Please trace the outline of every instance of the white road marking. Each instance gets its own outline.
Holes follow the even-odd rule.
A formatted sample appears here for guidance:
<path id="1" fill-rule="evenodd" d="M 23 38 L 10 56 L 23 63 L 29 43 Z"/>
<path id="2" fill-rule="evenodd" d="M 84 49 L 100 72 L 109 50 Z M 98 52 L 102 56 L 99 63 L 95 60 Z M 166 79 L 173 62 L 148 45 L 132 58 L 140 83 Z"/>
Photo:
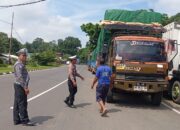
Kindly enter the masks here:
<path id="1" fill-rule="evenodd" d="M 28 103 L 29 102 L 45 94 L 58 87 L 66 82 L 67 82 L 68 79 L 67 79 L 62 82 L 47 90 L 33 97 L 28 99 Z M 13 107 L 10 107 L 10 109 L 13 109 Z"/>
<path id="2" fill-rule="evenodd" d="M 172 107 L 168 105 L 164 102 L 162 102 L 162 104 L 171 110 L 180 115 L 180 111 L 179 111 Z"/>

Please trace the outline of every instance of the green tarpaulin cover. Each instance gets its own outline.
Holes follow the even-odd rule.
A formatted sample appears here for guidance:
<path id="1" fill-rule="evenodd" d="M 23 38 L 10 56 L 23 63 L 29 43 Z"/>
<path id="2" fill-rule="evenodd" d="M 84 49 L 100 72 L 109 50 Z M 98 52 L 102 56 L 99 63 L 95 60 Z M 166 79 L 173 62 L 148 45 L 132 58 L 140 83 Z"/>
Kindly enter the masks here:
<path id="1" fill-rule="evenodd" d="M 106 10 L 104 17 L 104 20 L 118 21 L 127 22 L 137 22 L 149 24 L 154 22 L 161 23 L 163 19 L 163 15 L 159 13 L 155 12 L 151 12 L 144 10 L 131 11 L 125 10 L 121 10 L 113 9 L 111 10 Z"/>

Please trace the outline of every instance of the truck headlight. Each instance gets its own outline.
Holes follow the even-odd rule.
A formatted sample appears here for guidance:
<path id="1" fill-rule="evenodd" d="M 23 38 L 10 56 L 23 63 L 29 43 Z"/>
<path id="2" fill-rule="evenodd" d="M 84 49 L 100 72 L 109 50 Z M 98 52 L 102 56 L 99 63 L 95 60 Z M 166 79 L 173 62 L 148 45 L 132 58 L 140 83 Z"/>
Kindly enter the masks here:
<path id="1" fill-rule="evenodd" d="M 157 64 L 157 68 L 163 68 L 163 65 L 161 64 Z"/>

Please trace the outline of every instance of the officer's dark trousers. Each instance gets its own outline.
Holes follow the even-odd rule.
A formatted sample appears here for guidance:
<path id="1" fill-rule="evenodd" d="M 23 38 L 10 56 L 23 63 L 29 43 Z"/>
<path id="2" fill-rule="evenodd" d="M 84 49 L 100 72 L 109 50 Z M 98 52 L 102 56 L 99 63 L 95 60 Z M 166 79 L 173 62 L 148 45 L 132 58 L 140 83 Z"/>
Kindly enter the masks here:
<path id="1" fill-rule="evenodd" d="M 28 122 L 29 120 L 27 109 L 27 104 L 28 106 L 27 99 L 27 94 L 26 96 L 24 89 L 20 86 L 22 85 L 16 84 L 14 84 L 15 95 L 13 96 L 15 96 L 14 99 L 14 104 L 13 115 L 13 119 L 15 123 L 20 122 L 21 120 L 22 124 L 24 122 Z"/>
<path id="2" fill-rule="evenodd" d="M 71 104 L 69 105 L 73 105 L 74 100 L 75 96 L 75 95 L 77 92 L 77 85 L 76 87 L 74 86 L 72 81 L 69 79 L 68 81 L 69 93 L 70 93 L 68 97 L 65 99 Z"/>

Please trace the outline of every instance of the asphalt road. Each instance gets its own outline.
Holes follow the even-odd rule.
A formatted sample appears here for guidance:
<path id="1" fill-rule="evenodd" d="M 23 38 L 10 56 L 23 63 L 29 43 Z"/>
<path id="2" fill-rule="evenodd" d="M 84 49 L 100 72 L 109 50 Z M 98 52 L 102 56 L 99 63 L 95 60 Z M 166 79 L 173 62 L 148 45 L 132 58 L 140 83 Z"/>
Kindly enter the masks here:
<path id="1" fill-rule="evenodd" d="M 24 126 L 20 125 L 16 126 L 13 125 L 12 115 L 12 111 L 10 108 L 13 104 L 13 99 L 14 91 L 12 86 L 14 79 L 12 74 L 0 76 L 0 130 L 180 130 L 180 105 L 175 105 L 172 101 L 168 100 L 164 100 L 160 106 L 161 107 L 155 107 L 150 104 L 148 98 L 140 96 L 134 95 L 124 95 L 119 98 L 116 103 L 112 104 L 107 104 L 109 111 L 106 117 L 101 117 L 98 111 L 98 107 L 95 100 L 95 90 L 90 90 L 90 85 L 92 81 L 93 75 L 87 71 L 87 66 L 78 66 L 78 69 L 83 76 L 85 77 L 85 81 L 78 80 L 78 92 L 76 96 L 75 104 L 77 108 L 69 108 L 65 105 L 63 101 L 68 94 L 67 83 L 66 81 L 67 77 L 67 66 L 61 66 L 63 67 L 33 72 L 30 73 L 31 78 L 30 85 L 31 92 L 29 96 L 29 104 L 28 108 L 29 114 L 31 120 L 37 122 L 37 126 L 29 127 Z"/>

